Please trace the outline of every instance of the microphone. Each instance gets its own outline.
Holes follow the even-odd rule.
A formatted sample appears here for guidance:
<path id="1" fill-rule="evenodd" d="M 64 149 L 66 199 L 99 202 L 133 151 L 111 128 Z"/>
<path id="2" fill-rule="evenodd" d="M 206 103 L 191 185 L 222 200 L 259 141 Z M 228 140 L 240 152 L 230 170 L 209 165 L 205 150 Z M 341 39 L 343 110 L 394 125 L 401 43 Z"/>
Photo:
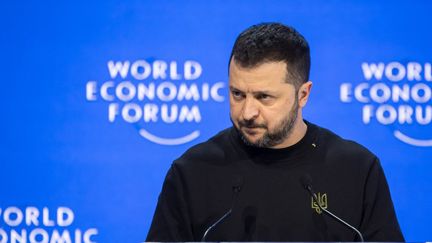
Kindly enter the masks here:
<path id="1" fill-rule="evenodd" d="M 239 194 L 242 188 L 243 184 L 243 178 L 239 176 L 234 179 L 232 185 L 232 189 L 233 195 L 230 209 L 221 217 L 214 223 L 209 227 L 207 229 L 203 235 L 201 239 L 201 243 L 202 242 L 206 241 L 207 234 L 223 221 L 230 216 L 237 200 Z"/>
<path id="2" fill-rule="evenodd" d="M 335 215 L 329 211 L 323 208 L 319 202 L 317 195 L 314 192 L 312 188 L 312 180 L 309 174 L 305 174 L 307 175 L 303 175 L 300 179 L 301 183 L 303 186 L 309 193 L 320 209 L 328 215 L 340 223 L 346 226 L 355 232 L 359 237 L 361 242 L 364 242 L 363 235 L 354 227 Z"/>

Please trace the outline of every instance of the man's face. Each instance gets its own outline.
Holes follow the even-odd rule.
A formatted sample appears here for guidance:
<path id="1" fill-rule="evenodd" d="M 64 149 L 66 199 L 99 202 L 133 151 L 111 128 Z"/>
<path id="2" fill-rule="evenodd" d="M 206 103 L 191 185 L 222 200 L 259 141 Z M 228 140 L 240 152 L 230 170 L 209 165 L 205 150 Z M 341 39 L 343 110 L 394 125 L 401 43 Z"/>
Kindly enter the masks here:
<path id="1" fill-rule="evenodd" d="M 231 119 L 234 125 L 240 133 L 244 141 L 250 145 L 260 147 L 270 147 L 277 148 L 286 147 L 290 136 L 295 126 L 299 107 L 297 93 L 293 84 L 287 83 L 286 78 L 287 78 L 286 63 L 282 62 L 269 62 L 261 64 L 253 68 L 244 68 L 237 64 L 233 59 L 230 65 L 229 83 L 230 89 L 230 113 Z"/>

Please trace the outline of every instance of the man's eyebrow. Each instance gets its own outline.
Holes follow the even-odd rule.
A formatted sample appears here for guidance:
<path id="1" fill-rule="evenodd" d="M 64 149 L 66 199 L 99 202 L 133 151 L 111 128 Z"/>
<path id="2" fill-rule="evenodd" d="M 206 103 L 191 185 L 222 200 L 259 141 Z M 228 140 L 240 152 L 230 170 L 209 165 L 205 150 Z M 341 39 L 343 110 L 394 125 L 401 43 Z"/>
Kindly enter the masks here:
<path id="1" fill-rule="evenodd" d="M 241 91 L 241 90 L 231 85 L 229 87 L 230 90 Z"/>
<path id="2" fill-rule="evenodd" d="M 276 92 L 277 91 L 265 90 L 261 90 L 259 91 L 252 91 L 251 93 L 254 95 L 269 94 L 275 94 Z M 230 84 L 229 89 L 232 91 L 234 91 L 245 92 L 241 90 L 231 85 Z"/>
<path id="3" fill-rule="evenodd" d="M 257 94 L 274 94 L 275 92 L 276 91 L 264 90 L 260 90 L 262 91 L 257 91 L 251 92 L 256 95 Z"/>

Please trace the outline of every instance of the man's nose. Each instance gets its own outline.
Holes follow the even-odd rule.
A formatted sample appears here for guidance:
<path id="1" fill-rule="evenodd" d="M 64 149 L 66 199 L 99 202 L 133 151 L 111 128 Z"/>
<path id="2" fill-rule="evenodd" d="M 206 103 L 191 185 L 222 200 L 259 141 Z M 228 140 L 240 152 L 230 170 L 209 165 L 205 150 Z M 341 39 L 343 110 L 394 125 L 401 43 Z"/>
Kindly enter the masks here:
<path id="1" fill-rule="evenodd" d="M 250 98 L 246 98 L 243 106 L 242 117 L 245 120 L 253 120 L 257 118 L 259 114 L 259 109 L 254 99 Z"/>

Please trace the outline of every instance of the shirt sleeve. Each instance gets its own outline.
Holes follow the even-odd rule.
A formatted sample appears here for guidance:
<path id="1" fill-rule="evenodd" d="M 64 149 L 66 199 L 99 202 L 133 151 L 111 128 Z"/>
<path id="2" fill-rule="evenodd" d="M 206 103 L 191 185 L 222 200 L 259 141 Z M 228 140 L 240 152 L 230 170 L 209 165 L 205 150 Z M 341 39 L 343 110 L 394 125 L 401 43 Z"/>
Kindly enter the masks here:
<path id="1" fill-rule="evenodd" d="M 394 209 L 388 185 L 382 168 L 378 159 L 376 158 L 369 171 L 368 177 L 365 186 L 365 191 L 363 205 L 364 208 L 362 218 L 360 229 L 364 236 L 365 241 L 376 242 L 380 241 L 393 242 L 403 242 L 404 238 L 401 232 Z"/>
<path id="2" fill-rule="evenodd" d="M 146 241 L 161 242 L 194 241 L 193 236 L 191 222 L 188 211 L 187 203 L 185 197 L 185 188 L 180 174 L 174 163 L 169 170 L 164 181 L 162 190 L 159 196 L 157 206 L 155 211 L 150 229 L 148 233 Z"/>

